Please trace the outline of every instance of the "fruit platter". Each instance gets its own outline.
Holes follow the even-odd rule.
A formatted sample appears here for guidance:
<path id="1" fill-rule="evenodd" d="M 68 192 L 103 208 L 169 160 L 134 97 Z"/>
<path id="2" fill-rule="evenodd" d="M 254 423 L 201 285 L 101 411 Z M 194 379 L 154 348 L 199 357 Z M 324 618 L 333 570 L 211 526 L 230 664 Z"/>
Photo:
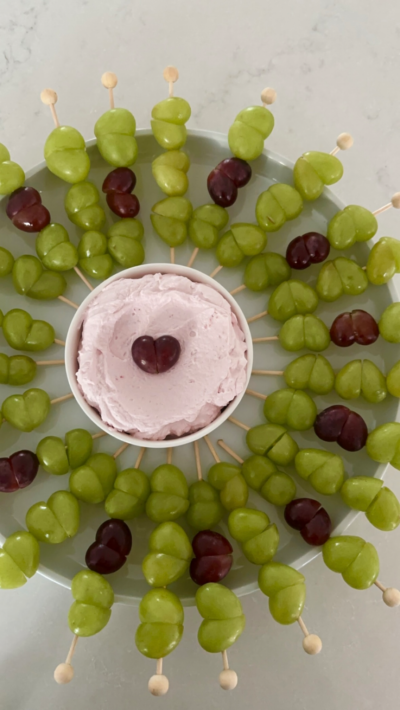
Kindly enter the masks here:
<path id="1" fill-rule="evenodd" d="M 179 645 L 184 629 L 184 607 L 195 606 L 199 613 L 198 643 L 207 653 L 222 654 L 220 686 L 231 691 L 239 678 L 229 666 L 228 649 L 246 630 L 240 596 L 262 590 L 274 623 L 299 625 L 299 642 L 310 656 L 322 651 L 323 628 L 312 634 L 312 608 L 303 619 L 308 561 L 322 553 L 326 574 L 342 574 L 344 584 L 382 597 L 389 608 L 400 605 L 398 569 L 380 571 L 378 555 L 371 542 L 351 534 L 351 522 L 361 512 L 374 529 L 392 531 L 400 524 L 400 502 L 382 480 L 388 464 L 400 469 L 400 306 L 393 279 L 400 270 L 400 242 L 385 233 L 385 211 L 400 208 L 400 192 L 383 205 L 344 205 L 329 188 L 343 178 L 353 139 L 348 133 L 329 138 L 322 152 L 308 139 L 295 163 L 268 150 L 268 137 L 274 129 L 274 89 L 263 89 L 259 103 L 239 111 L 224 135 L 190 127 L 190 103 L 176 95 L 177 69 L 168 66 L 163 73 L 169 90 L 152 109 L 148 128 L 138 129 L 131 109 L 118 106 L 117 76 L 109 71 L 102 76 L 104 112 L 94 125 L 94 139 L 85 140 L 76 127 L 68 126 L 68 109 L 50 88 L 42 91 L 43 120 L 50 123 L 42 163 L 29 171 L 12 161 L 12 146 L 0 145 L 0 412 L 0 595 L 13 594 L 37 572 L 71 590 L 71 607 L 60 621 L 69 653 L 53 674 L 59 684 L 71 682 L 78 639 L 98 633 L 111 621 L 113 604 L 138 605 L 137 648 L 154 663 L 148 690 L 164 696 L 169 686 L 164 659 Z"/>

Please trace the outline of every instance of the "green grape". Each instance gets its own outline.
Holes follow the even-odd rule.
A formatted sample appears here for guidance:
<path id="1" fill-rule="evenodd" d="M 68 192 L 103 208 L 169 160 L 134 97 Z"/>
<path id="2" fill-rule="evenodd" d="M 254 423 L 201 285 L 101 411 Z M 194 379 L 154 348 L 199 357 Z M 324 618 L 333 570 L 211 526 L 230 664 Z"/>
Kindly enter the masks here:
<path id="1" fill-rule="evenodd" d="M 186 100 L 176 97 L 170 97 L 155 105 L 152 111 L 152 117 L 151 126 L 153 134 L 158 144 L 166 150 L 178 150 L 185 144 L 187 136 L 187 131 L 184 124 L 189 120 L 191 114 L 191 110 L 190 106 Z"/>
<path id="2" fill-rule="evenodd" d="M 274 620 L 281 624 L 286 625 L 293 623 L 299 619 L 303 610 L 306 596 L 305 578 L 301 573 L 289 566 L 275 562 L 270 562 L 261 568 L 259 575 L 258 582 L 260 589 L 265 595 L 269 597 L 269 609 Z"/>
<path id="3" fill-rule="evenodd" d="M 107 624 L 111 615 L 111 610 L 114 600 L 114 594 L 111 586 L 106 579 L 99 574 L 89 570 L 82 570 L 72 578 L 71 591 L 75 600 L 70 609 L 68 617 L 68 621 L 69 627 L 73 634 L 83 637 L 91 636 L 101 631 Z"/>
<path id="4" fill-rule="evenodd" d="M 314 312 L 318 305 L 318 296 L 316 292 L 313 288 L 301 281 L 291 279 L 280 284 L 273 292 L 270 297 L 268 305 L 268 312 L 271 317 L 279 321 L 285 321 L 297 314 L 309 314 Z"/>
<path id="5" fill-rule="evenodd" d="M 228 520 L 228 526 L 230 534 L 233 538 L 241 544 L 243 552 L 247 559 L 253 564 L 262 565 L 270 561 L 277 552 L 279 544 L 279 533 L 275 524 L 271 524 L 267 515 L 263 512 L 257 510 L 245 508 L 238 508 L 230 513 Z"/>
<path id="6" fill-rule="evenodd" d="M 145 259 L 144 249 L 141 243 L 144 233 L 143 225 L 139 220 L 132 218 L 124 218 L 112 225 L 108 231 L 107 235 L 108 241 L 107 248 L 114 261 L 125 268 L 129 268 L 140 265 Z"/>
<path id="7" fill-rule="evenodd" d="M 370 283 L 377 285 L 381 285 L 387 283 L 395 274 L 400 272 L 400 244 L 398 240 L 390 237 L 385 237 L 380 239 L 372 248 L 369 254 L 366 272 Z"/>
<path id="8" fill-rule="evenodd" d="M 105 214 L 103 208 L 98 204 L 100 197 L 97 187 L 93 183 L 84 181 L 74 185 L 69 189 L 65 197 L 64 206 L 69 219 L 77 226 L 86 231 L 100 230 L 105 221 Z"/>
<path id="9" fill-rule="evenodd" d="M 239 112 L 229 130 L 228 135 L 228 141 L 230 149 L 237 158 L 248 161 L 254 160 L 262 154 L 264 146 L 264 141 L 268 138 L 274 127 L 274 116 L 265 106 L 251 106 Z"/>
<path id="10" fill-rule="evenodd" d="M 279 230 L 287 221 L 295 219 L 303 211 L 303 201 L 301 196 L 297 190 L 291 186 L 283 183 L 278 183 L 273 185 L 259 195 L 256 205 L 256 218 L 259 225 L 262 229 L 268 232 L 274 232 Z"/>
<path id="11" fill-rule="evenodd" d="M 93 438 L 87 430 L 81 428 L 77 428 L 67 432 L 65 435 L 65 445 L 68 457 L 70 468 L 74 469 L 84 464 L 92 453 L 93 443 Z"/>
<path id="12" fill-rule="evenodd" d="M 85 180 L 90 170 L 90 162 L 89 157 L 86 152 L 85 142 L 83 136 L 75 128 L 67 126 L 61 126 L 54 129 L 49 135 L 46 141 L 44 149 L 44 155 L 47 166 L 50 171 L 58 177 L 69 183 L 78 183 Z"/>
<path id="13" fill-rule="evenodd" d="M 340 490 L 343 484 L 345 475 L 343 462 L 340 456 L 327 451 L 309 448 L 311 449 L 301 449 L 296 455 L 294 462 L 296 471 L 301 478 L 308 481 L 313 488 L 319 493 L 323 495 L 331 495 Z"/>
<path id="14" fill-rule="evenodd" d="M 310 429 L 313 425 L 317 415 L 317 409 L 315 403 L 304 391 L 289 388 L 278 390 L 269 395 L 265 401 L 264 408 L 264 415 L 271 423 L 286 425 L 293 429 L 300 431 Z"/>
<path id="15" fill-rule="evenodd" d="M 262 252 L 266 246 L 267 240 L 265 233 L 261 228 L 255 225 L 247 223 L 237 223 L 232 225 L 230 230 L 223 235 L 219 241 L 217 246 L 216 253 L 217 258 L 220 264 L 225 267 L 234 267 L 239 265 L 243 260 L 245 256 L 253 256 Z"/>
<path id="16" fill-rule="evenodd" d="M 50 410 L 50 399 L 48 395 L 44 390 L 36 388 L 26 390 L 23 394 L 11 395 L 4 400 L 1 408 L 4 419 L 10 424 L 21 431 L 29 432 L 41 425 L 46 419 Z"/>
<path id="17" fill-rule="evenodd" d="M 384 400 L 387 395 L 387 390 L 385 377 L 376 365 L 371 360 L 353 360 L 345 365 L 336 376 L 335 389 L 338 395 L 344 399 L 353 399 L 357 398 L 361 395 L 369 402 L 374 403 L 378 403 Z"/>
<path id="18" fill-rule="evenodd" d="M 68 538 L 75 536 L 79 529 L 80 515 L 79 504 L 76 498 L 72 494 L 67 491 L 57 491 L 51 495 L 47 502 L 40 502 L 33 505 L 28 511 L 26 515 L 26 525 L 30 533 L 39 541 L 53 544 L 57 544 L 62 542 Z"/>
<path id="19" fill-rule="evenodd" d="M 27 580 L 26 578 L 31 578 L 36 572 L 39 566 L 40 554 L 39 545 L 35 537 L 28 532 L 24 531 L 18 531 L 6 538 L 0 553 L 0 589 L 13 589 L 23 586 Z"/>
<path id="20" fill-rule="evenodd" d="M 323 545 L 322 551 L 324 562 L 331 571 L 341 573 L 344 580 L 352 588 L 361 590 L 369 588 L 377 579 L 379 572 L 379 560 L 377 552 L 374 546 L 370 543 L 365 542 L 361 537 L 342 535 L 344 536 L 332 537 Z"/>
<path id="21" fill-rule="evenodd" d="M 78 253 L 76 247 L 70 242 L 67 230 L 60 224 L 56 223 L 51 223 L 38 233 L 36 241 L 36 251 L 44 266 L 48 269 L 52 269 L 55 271 L 66 271 L 75 267 L 78 261 Z"/>
<path id="22" fill-rule="evenodd" d="M 208 481 L 214 488 L 220 492 L 220 501 L 224 509 L 231 511 L 236 508 L 245 506 L 248 498 L 248 487 L 241 473 L 241 468 L 235 465 L 224 462 L 220 462 L 213 465 L 208 472 Z"/>
<path id="23" fill-rule="evenodd" d="M 283 348 L 292 352 L 305 348 L 318 352 L 325 350 L 330 345 L 330 334 L 328 329 L 324 323 L 318 318 L 309 313 L 308 315 L 295 315 L 288 319 L 283 325 L 279 334 L 279 341 Z"/>
<path id="24" fill-rule="evenodd" d="M 393 343 L 400 343 L 400 303 L 393 303 L 384 310 L 379 322 L 379 330 L 382 337 L 387 341 Z"/>
<path id="25" fill-rule="evenodd" d="M 67 284 L 64 278 L 61 274 L 54 271 L 44 270 L 40 262 L 35 256 L 25 255 L 16 259 L 14 264 L 12 273 L 14 286 L 17 293 L 28 296 L 37 300 L 48 300 L 57 298 L 64 293 Z"/>
<path id="26" fill-rule="evenodd" d="M 265 290 L 268 286 L 276 286 L 290 278 L 291 270 L 285 258 L 278 254 L 272 252 L 268 252 L 257 255 L 249 261 L 245 268 L 244 277 L 244 284 L 249 289 L 257 292 Z"/>
<path id="27" fill-rule="evenodd" d="M 330 302 L 334 301 L 343 295 L 359 295 L 363 293 L 368 286 L 368 279 L 366 274 L 360 266 L 350 259 L 343 257 L 339 257 L 331 261 L 327 261 L 322 267 L 319 273 L 316 286 L 316 290 L 320 298 L 325 301 Z"/>
<path id="28" fill-rule="evenodd" d="M 314 151 L 305 153 L 296 161 L 293 172 L 294 185 L 304 199 L 308 201 L 312 201 L 318 198 L 322 193 L 325 185 L 330 185 L 335 183 L 340 180 L 343 174 L 343 165 L 337 157 L 326 153 Z"/>
<path id="29" fill-rule="evenodd" d="M 278 470 L 274 463 L 264 456 L 258 455 L 253 455 L 244 461 L 242 468 L 242 474 L 248 486 L 253 489 L 259 492 L 262 497 L 270 503 L 277 506 L 287 505 L 296 495 L 296 487 L 294 482 L 288 474 Z"/>
<path id="30" fill-rule="evenodd" d="M 335 215 L 328 224 L 327 237 L 332 247 L 339 249 L 346 249 L 352 246 L 357 242 L 369 241 L 376 233 L 378 228 L 378 224 L 375 216 L 368 210 L 360 206 L 354 205 L 349 205 Z"/>
<path id="31" fill-rule="evenodd" d="M 107 253 L 108 249 L 107 239 L 101 232 L 95 231 L 89 231 L 84 233 L 78 246 L 79 265 L 85 273 L 94 278 L 100 280 L 107 279 L 111 274 L 113 270 L 113 261 L 111 256 Z"/>
<path id="32" fill-rule="evenodd" d="M 175 520 L 185 514 L 189 506 L 187 481 L 182 471 L 172 464 L 163 464 L 155 469 L 152 474 L 150 479 L 151 493 L 146 503 L 146 514 L 153 522 L 160 523 Z"/>
<path id="33" fill-rule="evenodd" d="M 392 396 L 400 398 L 400 361 L 398 361 L 391 369 L 388 374 L 386 379 L 386 383 L 387 389 Z"/>
<path id="34" fill-rule="evenodd" d="M 366 513 L 367 519 L 377 528 L 384 531 L 390 531 L 396 529 L 400 522 L 400 505 L 398 499 L 391 490 L 383 486 L 383 481 L 373 478 L 365 476 L 356 476 L 346 481 L 342 487 L 341 494 L 343 500 L 345 504 L 352 508 Z"/>
<path id="35" fill-rule="evenodd" d="M 400 471 L 400 423 L 394 422 L 389 422 L 377 427 L 368 436 L 366 446 L 368 455 L 375 461 L 382 463 L 389 463 Z"/>
<path id="36" fill-rule="evenodd" d="M 14 258 L 12 254 L 6 249 L 0 246 L 0 278 L 6 277 L 12 272 L 14 264 Z M 1 163 L 0 166 L 1 169 Z"/>
<path id="37" fill-rule="evenodd" d="M 145 510 L 145 506 L 147 499 L 150 494 L 150 484 L 148 476 L 140 470 L 135 468 L 129 468 L 120 472 L 117 476 L 114 482 L 114 487 L 108 495 L 105 502 L 105 509 L 110 518 L 114 518 L 124 520 L 130 520 L 142 514 Z"/>
<path id="38" fill-rule="evenodd" d="M 21 167 L 16 163 L 10 160 L 10 154 L 6 147 L 0 143 L 0 195 L 8 195 L 24 185 L 25 179 L 25 174 Z"/>
<path id="39" fill-rule="evenodd" d="M 335 382 L 335 376 L 332 367 L 326 358 L 321 355 L 306 354 L 295 359 L 285 368 L 284 375 L 285 381 L 288 386 L 297 389 L 309 389 L 317 394 L 327 394 L 334 388 Z M 283 328 L 287 327 L 290 321 L 287 321 Z M 313 316 L 305 317 L 305 319 L 309 318 L 313 318 Z M 293 318 L 302 318 L 300 315 Z M 280 338 L 283 336 L 281 330 Z"/>
<path id="40" fill-rule="evenodd" d="M 37 320 L 32 319 L 29 313 L 21 309 L 12 309 L 4 316 L 2 324 L 3 332 L 7 342 L 13 349 L 35 352 L 46 349 L 55 341 L 55 333 L 53 327 L 45 321 Z"/>
<path id="41" fill-rule="evenodd" d="M 155 180 L 162 191 L 169 196 L 182 196 L 187 192 L 188 186 L 188 179 L 186 174 L 190 166 L 190 160 L 185 152 L 172 150 L 162 154 L 153 161 L 152 166 L 152 173 Z"/>
<path id="42" fill-rule="evenodd" d="M 134 138 L 136 127 L 136 122 L 134 117 L 131 112 L 123 108 L 113 108 L 103 114 L 97 121 L 94 128 L 94 132 L 97 139 L 97 147 L 102 157 L 110 164 L 116 167 L 127 167 L 131 165 L 136 161 L 138 150 L 136 139 Z"/>
<path id="43" fill-rule="evenodd" d="M 220 584 L 209 583 L 200 587 L 196 593 L 196 604 L 199 612 L 203 619 L 198 632 L 198 640 L 201 647 L 207 652 L 216 653 L 226 650 L 235 643 L 245 628 L 245 617 L 239 599 L 232 591 Z"/>
<path id="44" fill-rule="evenodd" d="M 163 658 L 173 651 L 179 643 L 183 634 L 184 611 L 179 598 L 171 592 L 165 589 L 153 589 L 144 596 L 139 606 L 139 616 L 141 623 L 136 631 L 135 642 L 140 653 L 149 658 L 156 659 Z"/>
<path id="45" fill-rule="evenodd" d="M 89 432 L 83 429 L 75 429 L 66 433 L 65 438 L 65 445 L 61 438 L 53 436 L 48 436 L 42 439 L 39 443 L 36 450 L 36 454 L 42 467 L 45 471 L 54 475 L 64 475 L 71 469 L 75 469 L 83 465 L 92 454 L 93 440 Z"/>
<path id="46" fill-rule="evenodd" d="M 219 233 L 228 224 L 229 216 L 226 209 L 215 204 L 205 204 L 195 209 L 189 222 L 189 237 L 197 248 L 208 249 L 215 247 L 217 245 Z"/>
<path id="47" fill-rule="evenodd" d="M 96 504 L 105 500 L 112 489 L 116 477 L 117 471 L 115 459 L 111 456 L 100 452 L 89 457 L 85 464 L 78 467 L 73 470 L 70 476 L 69 483 L 71 491 L 78 499 L 84 502 Z"/>
<path id="48" fill-rule="evenodd" d="M 187 512 L 186 518 L 189 525 L 198 531 L 203 530 L 208 530 L 219 524 L 223 517 L 225 512 L 220 500 L 218 492 L 207 482 L 202 479 L 191 484 L 189 488 L 189 500 L 190 506 Z"/>
<path id="49" fill-rule="evenodd" d="M 163 200 L 155 204 L 152 208 L 151 221 L 154 229 L 158 235 L 165 242 L 171 247 L 176 247 L 182 244 L 186 240 L 188 233 L 188 229 L 187 224 L 191 217 L 192 213 L 192 206 L 189 200 L 183 197 L 168 197 Z"/>
<path id="50" fill-rule="evenodd" d="M 152 532 L 149 542 L 149 548 L 150 552 L 144 559 L 142 565 L 143 574 L 149 585 L 156 587 L 164 587 L 180 578 L 188 569 L 190 560 L 193 555 L 191 543 L 184 530 L 175 522 L 168 521 L 161 524 Z"/>
<path id="51" fill-rule="evenodd" d="M 35 377 L 37 369 L 36 362 L 30 357 L 22 355 L 8 356 L 4 354 L 0 353 L 0 383 L 9 385 L 20 386 L 31 382 Z"/>
<path id="52" fill-rule="evenodd" d="M 298 445 L 287 432 L 283 426 L 272 424 L 263 424 L 251 428 L 247 433 L 246 437 L 247 445 L 252 452 L 259 455 L 265 455 L 274 463 L 278 465 L 289 465 L 293 460 L 298 450 Z"/>

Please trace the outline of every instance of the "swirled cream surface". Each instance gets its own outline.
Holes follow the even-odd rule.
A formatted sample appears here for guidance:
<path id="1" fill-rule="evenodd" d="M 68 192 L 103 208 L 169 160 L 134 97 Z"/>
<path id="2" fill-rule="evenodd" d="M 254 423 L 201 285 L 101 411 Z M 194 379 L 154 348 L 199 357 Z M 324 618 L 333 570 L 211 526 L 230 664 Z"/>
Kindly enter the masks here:
<path id="1" fill-rule="evenodd" d="M 122 278 L 109 284 L 90 304 L 84 316 L 81 340 L 78 355 L 77 381 L 85 400 L 98 411 L 103 421 L 117 430 L 145 439 L 162 440 L 169 436 L 179 437 L 196 431 L 208 425 L 220 414 L 221 410 L 245 389 L 247 360 L 245 337 L 228 301 L 214 289 L 206 285 L 194 282 L 185 277 L 171 274 L 155 274 L 136 279 Z M 134 363 L 131 352 L 132 345 L 137 337 L 149 335 L 156 339 L 163 335 L 171 335 L 179 341 L 181 348 L 179 360 L 169 371 L 161 374 L 147 374 Z"/>

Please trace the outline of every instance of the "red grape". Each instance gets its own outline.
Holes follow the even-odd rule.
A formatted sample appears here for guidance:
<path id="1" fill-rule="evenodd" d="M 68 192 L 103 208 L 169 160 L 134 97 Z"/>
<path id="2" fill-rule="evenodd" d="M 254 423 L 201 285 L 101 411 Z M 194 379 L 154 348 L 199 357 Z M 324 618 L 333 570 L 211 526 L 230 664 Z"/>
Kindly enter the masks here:
<path id="1" fill-rule="evenodd" d="M 375 342 L 379 336 L 379 330 L 377 322 L 370 314 L 362 310 L 358 309 L 351 312 L 345 312 L 336 317 L 332 324 L 330 331 L 331 338 L 334 343 L 340 347 L 348 347 L 355 343 L 362 345 L 369 345 Z"/>
<path id="2" fill-rule="evenodd" d="M 215 203 L 225 208 L 231 206 L 237 200 L 237 189 L 242 187 L 249 182 L 252 173 L 250 165 L 245 161 L 238 158 L 230 158 L 219 163 L 213 171 L 209 175 L 207 181 L 208 192 Z"/>
<path id="3" fill-rule="evenodd" d="M 164 335 L 155 340 L 150 336 L 142 336 L 136 339 L 132 346 L 132 356 L 135 363 L 142 370 L 149 374 L 160 374 L 166 372 L 175 365 L 179 358 L 181 349 L 179 341 L 172 336 Z"/>
<path id="4" fill-rule="evenodd" d="M 215 170 L 219 170 L 229 178 L 230 178 L 237 188 L 241 188 L 247 184 L 251 178 L 252 172 L 250 165 L 244 160 L 235 157 L 233 158 L 229 158 L 224 160 L 216 166 Z"/>
<path id="5" fill-rule="evenodd" d="M 343 448 L 348 451 L 357 451 L 365 446 L 368 434 L 368 430 L 365 422 L 359 414 L 342 405 L 333 405 L 322 411 L 317 417 L 315 421 L 314 428 L 315 432 L 320 439 L 331 442 L 336 441 Z"/>
<path id="6" fill-rule="evenodd" d="M 207 583 L 216 582 L 220 582 L 230 571 L 233 561 L 232 554 L 233 550 L 228 540 L 220 534 L 209 530 L 205 530 L 198 533 L 193 540 L 192 545 L 195 556 L 190 565 L 190 575 L 193 581 L 200 586 Z"/>
<path id="7" fill-rule="evenodd" d="M 126 167 L 119 167 L 109 173 L 104 180 L 102 187 L 102 191 L 105 193 L 113 192 L 122 193 L 131 193 L 136 185 L 136 177 L 134 172 L 130 169 Z"/>
<path id="8" fill-rule="evenodd" d="M 300 498 L 292 501 L 286 505 L 284 515 L 287 524 L 295 530 L 299 530 L 305 542 L 311 545 L 321 545 L 325 543 L 329 537 L 332 528 L 332 524 L 329 515 L 319 502 L 313 499 L 305 498 Z"/>
<path id="9" fill-rule="evenodd" d="M 87 549 L 85 560 L 88 568 L 100 574 L 109 574 L 115 572 L 121 568 L 126 561 L 126 557 L 130 553 L 132 545 L 132 537 L 130 529 L 125 522 L 115 519 L 111 519 L 103 523 L 98 529 L 96 535 L 96 541 Z"/>
<path id="10" fill-rule="evenodd" d="M 316 514 L 304 527 L 300 532 L 306 543 L 317 546 L 322 545 L 329 539 L 332 528 L 331 518 L 325 509 L 321 507 Z"/>
<path id="11" fill-rule="evenodd" d="M 13 454 L 8 458 L 0 458 L 0 492 L 13 492 L 19 489 L 24 488 L 31 484 L 37 474 L 39 466 L 39 462 L 36 454 L 28 450 L 22 450 Z"/>
<path id="12" fill-rule="evenodd" d="M 42 204 L 40 193 L 35 189 L 31 187 L 21 187 L 14 191 L 9 198 L 6 210 L 7 215 L 18 229 L 27 232 L 39 232 L 50 223 L 50 213 Z"/>
<path id="13" fill-rule="evenodd" d="M 109 207 L 115 214 L 122 218 L 134 218 L 140 212 L 140 204 L 138 199 L 135 195 L 116 192 L 108 192 L 106 199 Z"/>
<path id="14" fill-rule="evenodd" d="M 314 232 L 309 232 L 292 240 L 287 247 L 286 256 L 286 260 L 293 269 L 302 270 L 308 268 L 311 264 L 323 262 L 329 254 L 330 250 L 330 244 L 326 237 L 321 234 Z"/>

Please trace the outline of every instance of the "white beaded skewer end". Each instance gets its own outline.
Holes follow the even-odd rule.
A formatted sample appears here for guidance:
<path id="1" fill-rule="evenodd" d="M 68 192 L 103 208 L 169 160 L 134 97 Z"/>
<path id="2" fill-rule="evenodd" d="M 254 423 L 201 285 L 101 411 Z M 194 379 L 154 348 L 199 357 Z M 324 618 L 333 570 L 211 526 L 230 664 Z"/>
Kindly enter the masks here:
<path id="1" fill-rule="evenodd" d="M 263 105 L 265 106 L 273 104 L 276 100 L 277 96 L 277 94 L 276 90 L 270 87 L 266 87 L 261 93 L 261 100 Z"/>
<path id="2" fill-rule="evenodd" d="M 237 673 L 233 670 L 229 668 L 229 665 L 227 652 L 226 650 L 222 652 L 223 665 L 223 669 L 219 676 L 220 687 L 225 690 L 231 690 L 235 689 L 238 683 L 238 678 Z"/>
<path id="3" fill-rule="evenodd" d="M 390 202 L 384 205 L 371 213 L 375 216 L 376 216 L 387 210 L 392 208 L 399 209 L 400 209 L 400 192 L 396 192 L 392 197 Z"/>
<path id="4" fill-rule="evenodd" d="M 400 606 L 400 592 L 398 589 L 390 587 L 385 587 L 378 579 L 374 583 L 382 592 L 382 599 L 386 605 L 392 608 Z"/>
<path id="5" fill-rule="evenodd" d="M 49 106 L 50 108 L 54 123 L 56 127 L 60 127 L 60 125 L 56 111 L 55 106 L 57 102 L 58 98 L 57 94 L 54 90 L 50 89 L 45 89 L 41 92 L 40 96 L 42 103 Z"/>
<path id="6" fill-rule="evenodd" d="M 350 133 L 341 133 L 338 137 L 336 143 L 336 147 L 329 153 L 334 156 L 340 151 L 348 150 L 353 146 L 354 140 Z"/>
<path id="7" fill-rule="evenodd" d="M 319 654 L 322 649 L 322 642 L 319 636 L 315 634 L 310 634 L 301 616 L 300 616 L 297 621 L 304 635 L 303 644 L 303 648 L 306 653 L 310 655 L 315 655 Z"/>
<path id="8" fill-rule="evenodd" d="M 76 635 L 74 635 L 67 657 L 65 662 L 58 665 L 54 672 L 54 680 L 59 684 L 66 684 L 72 681 L 74 674 L 74 669 L 71 663 L 72 658 L 74 654 L 79 637 Z"/>
<path id="9" fill-rule="evenodd" d="M 110 109 L 115 109 L 113 89 L 117 86 L 118 79 L 115 73 L 111 72 L 104 72 L 101 78 L 101 82 L 104 87 L 108 89 L 109 95 L 110 105 Z"/>
<path id="10" fill-rule="evenodd" d="M 163 658 L 157 660 L 156 674 L 152 676 L 149 680 L 148 684 L 148 688 L 151 694 L 155 696 L 163 696 L 168 692 L 169 688 L 169 681 L 167 677 L 162 673 L 163 667 Z"/>

